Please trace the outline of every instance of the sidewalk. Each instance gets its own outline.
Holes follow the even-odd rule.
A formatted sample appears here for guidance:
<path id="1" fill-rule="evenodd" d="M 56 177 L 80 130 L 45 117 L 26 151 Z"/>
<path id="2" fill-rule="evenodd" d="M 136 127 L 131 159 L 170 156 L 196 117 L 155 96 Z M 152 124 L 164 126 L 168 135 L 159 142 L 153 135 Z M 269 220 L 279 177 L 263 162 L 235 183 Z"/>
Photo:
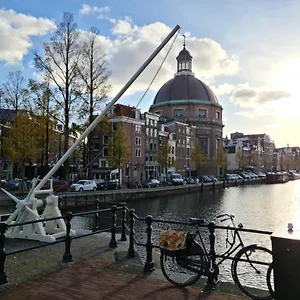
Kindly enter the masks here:
<path id="1" fill-rule="evenodd" d="M 79 299 L 122 300 L 137 300 L 158 299 L 187 300 L 245 300 L 249 298 L 232 294 L 226 294 L 219 291 L 203 291 L 202 287 L 193 286 L 182 289 L 174 287 L 164 279 L 158 267 L 153 273 L 147 274 L 143 274 L 143 266 L 138 257 L 131 259 L 125 259 L 127 246 L 127 242 L 118 242 L 118 248 L 114 250 L 110 250 L 105 247 L 106 251 L 99 252 L 92 248 L 99 248 L 100 244 L 103 251 L 103 237 L 101 239 L 102 243 L 95 243 L 94 237 L 89 237 L 76 240 L 77 243 L 81 240 L 82 247 L 80 251 L 76 252 L 74 247 L 74 253 L 81 253 L 80 257 L 85 256 L 90 256 L 83 260 L 67 264 L 53 270 L 46 275 L 42 275 L 42 270 L 38 271 L 39 266 L 41 262 L 37 262 L 35 266 L 29 266 L 34 261 L 28 261 L 28 265 L 25 264 L 28 271 L 33 268 L 38 272 L 39 276 L 29 276 L 23 265 L 19 272 L 25 272 L 29 277 L 29 281 L 23 278 L 23 285 L 16 282 L 13 283 L 13 278 L 8 278 L 11 283 L 6 289 L 3 285 L 0 294 L 0 299 L 7 300 L 33 300 L 48 299 L 75 300 Z M 18 270 L 16 265 L 14 271 L 10 270 L 7 274 L 13 275 L 17 275 Z M 81 250 L 84 248 L 88 249 L 89 255 Z M 57 252 L 52 248 L 51 255 Z M 44 260 L 47 261 L 44 252 Z"/>

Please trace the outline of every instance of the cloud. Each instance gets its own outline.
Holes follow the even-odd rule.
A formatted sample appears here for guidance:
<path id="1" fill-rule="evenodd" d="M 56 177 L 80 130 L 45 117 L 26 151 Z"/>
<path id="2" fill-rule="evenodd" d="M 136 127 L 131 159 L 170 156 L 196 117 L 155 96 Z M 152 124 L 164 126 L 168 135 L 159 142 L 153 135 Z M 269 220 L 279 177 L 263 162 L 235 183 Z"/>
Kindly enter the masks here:
<path id="1" fill-rule="evenodd" d="M 254 108 L 258 106 L 262 106 L 292 96 L 289 92 L 282 90 L 276 90 L 264 89 L 266 90 L 261 89 L 251 88 L 246 84 L 246 85 L 239 87 L 236 88 L 233 92 L 231 96 L 231 101 L 237 104 L 242 107 L 252 107 Z"/>
<path id="2" fill-rule="evenodd" d="M 142 26 L 135 25 L 130 17 L 116 18 L 107 15 L 103 16 L 101 7 L 91 7 L 84 3 L 81 10 L 81 13 L 99 16 L 104 19 L 110 22 L 112 36 L 109 38 L 102 36 L 98 38 L 102 40 L 103 49 L 107 54 L 108 66 L 112 73 L 110 80 L 113 88 L 112 95 L 115 95 L 153 52 L 167 35 L 171 32 L 172 28 L 161 22 L 157 22 Z M 186 32 L 187 40 L 186 39 L 187 48 L 193 57 L 193 71 L 198 78 L 202 80 L 209 80 L 221 75 L 231 75 L 236 73 L 239 69 L 239 58 L 234 54 L 228 54 L 218 42 L 208 38 L 199 39 Z M 170 52 L 151 87 L 152 91 L 157 91 L 165 82 L 171 79 L 177 70 L 176 58 L 183 46 L 183 37 L 179 34 Z M 146 90 L 150 82 L 162 63 L 173 40 L 173 38 L 169 42 L 143 73 L 126 94 L 127 96 L 137 92 L 142 92 Z"/>
<path id="3" fill-rule="evenodd" d="M 29 49 L 32 45 L 31 37 L 36 36 L 42 36 L 47 34 L 55 30 L 56 26 L 54 22 L 46 18 L 38 18 L 31 16 L 23 14 L 19 14 L 12 10 L 0 9 L 0 60 L 8 64 L 16 64 L 21 62 L 23 58 L 28 52 Z"/>
<path id="4" fill-rule="evenodd" d="M 111 8 L 107 6 L 103 7 L 98 7 L 96 6 L 92 7 L 87 4 L 83 4 L 81 9 L 80 9 L 79 13 L 83 15 L 97 15 L 99 19 L 100 18 L 104 18 L 107 13 L 109 13 L 110 9 Z"/>

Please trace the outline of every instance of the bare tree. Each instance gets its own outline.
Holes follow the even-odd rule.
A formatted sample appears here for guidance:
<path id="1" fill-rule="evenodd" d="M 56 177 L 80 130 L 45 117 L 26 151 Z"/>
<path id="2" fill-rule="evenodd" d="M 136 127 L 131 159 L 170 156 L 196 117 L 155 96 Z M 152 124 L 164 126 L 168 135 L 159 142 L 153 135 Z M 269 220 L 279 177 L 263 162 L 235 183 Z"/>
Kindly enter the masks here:
<path id="1" fill-rule="evenodd" d="M 63 111 L 62 123 L 64 126 L 64 153 L 69 149 L 69 132 L 70 114 L 78 97 L 78 66 L 81 55 L 81 48 L 78 42 L 78 38 L 79 34 L 76 23 L 74 21 L 73 14 L 69 13 L 64 13 L 62 22 L 58 26 L 57 30 L 49 42 L 44 44 L 45 58 L 43 58 L 36 53 L 35 54 L 35 66 L 44 73 L 49 78 L 51 82 L 55 84 L 61 96 L 62 97 L 56 99 L 57 103 Z M 67 159 L 64 165 L 64 175 L 65 179 L 68 179 L 69 171 L 69 162 Z"/>
<path id="2" fill-rule="evenodd" d="M 110 75 L 106 65 L 106 56 L 97 39 L 99 31 L 96 27 L 92 27 L 83 45 L 82 52 L 82 59 L 78 67 L 78 71 L 82 82 L 82 86 L 80 95 L 83 101 L 79 111 L 79 116 L 84 119 L 88 119 L 87 126 L 91 124 L 93 120 L 96 111 L 100 110 L 100 105 L 104 103 L 108 96 L 107 95 L 111 87 L 107 82 Z M 92 164 L 90 163 L 92 158 L 91 154 L 92 152 L 90 139 L 88 138 L 87 144 L 88 152 L 88 164 L 89 162 L 88 175 L 90 179 L 92 171 L 91 168 Z"/>
<path id="3" fill-rule="evenodd" d="M 17 113 L 20 109 L 24 109 L 26 107 L 27 101 L 27 83 L 24 77 L 22 76 L 21 71 L 14 71 L 16 72 L 11 72 L 9 73 L 7 82 L 4 83 L 2 87 L 1 92 L 3 99 L 7 107 L 13 110 Z"/>

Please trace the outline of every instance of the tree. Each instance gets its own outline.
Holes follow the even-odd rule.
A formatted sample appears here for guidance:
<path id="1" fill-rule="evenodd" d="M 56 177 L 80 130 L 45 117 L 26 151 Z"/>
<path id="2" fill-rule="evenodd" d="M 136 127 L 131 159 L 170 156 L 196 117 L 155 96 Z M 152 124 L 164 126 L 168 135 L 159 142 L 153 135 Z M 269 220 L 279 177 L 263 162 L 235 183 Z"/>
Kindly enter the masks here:
<path id="1" fill-rule="evenodd" d="M 51 101 L 53 97 L 52 92 L 50 88 L 49 82 L 37 82 L 33 80 L 29 80 L 29 89 L 32 95 L 32 100 L 34 100 L 35 105 L 33 108 L 34 113 L 39 117 L 39 123 L 43 130 L 42 139 L 43 145 L 43 149 L 41 155 L 41 176 L 43 176 L 47 173 L 49 168 L 48 164 L 49 158 L 49 154 L 50 150 L 54 150 L 55 142 L 55 133 L 53 129 L 56 125 L 55 121 L 57 114 L 57 108 L 54 104 L 54 101 Z"/>
<path id="2" fill-rule="evenodd" d="M 109 166 L 111 167 L 119 170 L 119 176 L 120 174 L 120 170 L 125 167 L 130 157 L 131 151 L 129 147 L 128 146 L 128 135 L 124 128 L 123 124 L 120 122 L 118 123 L 117 124 L 117 130 L 114 130 L 111 135 L 108 142 L 108 158 Z M 119 177 L 119 186 L 120 184 L 120 175 Z"/>
<path id="3" fill-rule="evenodd" d="M 168 138 L 163 138 L 165 139 L 162 139 L 158 153 L 157 160 L 161 166 L 163 170 L 163 167 L 170 167 L 171 165 L 171 159 L 170 155 L 172 150 L 171 147 L 168 142 Z"/>
<path id="4" fill-rule="evenodd" d="M 107 69 L 106 64 L 105 54 L 102 50 L 100 45 L 97 42 L 97 38 L 99 33 L 98 28 L 92 27 L 85 42 L 84 43 L 82 49 L 82 60 L 78 66 L 78 70 L 82 83 L 80 95 L 83 101 L 79 111 L 79 116 L 85 119 L 87 116 L 88 122 L 87 126 L 92 123 L 95 113 L 107 99 L 107 95 L 111 87 L 107 82 L 110 73 Z M 92 153 L 90 138 L 88 137 L 87 143 L 89 168 L 88 169 L 88 176 L 91 177 L 92 166 L 91 162 L 91 151 Z"/>
<path id="5" fill-rule="evenodd" d="M 41 136 L 41 128 L 36 119 L 24 111 L 19 111 L 19 113 L 15 115 L 10 131 L 9 137 L 4 138 L 4 142 L 3 147 L 6 154 L 11 161 L 19 166 L 19 172 L 18 176 L 24 179 L 25 169 L 25 163 L 29 163 L 37 160 L 38 159 L 42 149 Z"/>
<path id="6" fill-rule="evenodd" d="M 27 86 L 25 78 L 22 75 L 20 71 L 14 71 L 16 72 L 11 72 L 9 73 L 7 82 L 3 84 L 1 91 L 2 96 L 4 101 L 8 108 L 12 109 L 13 110 L 17 113 L 20 109 L 22 109 L 26 108 L 27 102 Z"/>
<path id="7" fill-rule="evenodd" d="M 202 149 L 200 145 L 198 144 L 196 144 L 195 147 L 191 153 L 191 162 L 194 166 L 196 170 L 197 175 L 199 175 L 199 169 L 207 162 L 208 158 L 204 151 Z"/>
<path id="8" fill-rule="evenodd" d="M 240 149 L 239 148 L 236 154 L 236 162 L 237 160 L 239 170 L 243 170 L 244 169 L 246 165 L 245 163 L 245 159 L 243 153 L 244 152 Z"/>
<path id="9" fill-rule="evenodd" d="M 219 167 L 221 169 L 220 172 L 220 176 L 223 177 L 224 170 L 227 168 L 227 153 L 222 146 L 219 146 L 216 154 L 213 158 L 213 163 L 214 161 L 215 166 Z"/>
<path id="10" fill-rule="evenodd" d="M 35 66 L 44 73 L 57 88 L 60 94 L 61 98 L 56 98 L 57 104 L 63 112 L 62 123 L 64 126 L 64 153 L 69 149 L 69 130 L 70 114 L 79 95 L 78 92 L 78 67 L 81 55 L 81 49 L 78 38 L 79 34 L 77 26 L 71 13 L 64 13 L 62 22 L 58 26 L 58 28 L 54 35 L 49 42 L 44 44 L 45 59 L 43 58 L 36 53 L 34 55 Z M 68 179 L 69 171 L 69 162 L 67 159 L 64 164 L 64 175 L 65 179 Z"/>

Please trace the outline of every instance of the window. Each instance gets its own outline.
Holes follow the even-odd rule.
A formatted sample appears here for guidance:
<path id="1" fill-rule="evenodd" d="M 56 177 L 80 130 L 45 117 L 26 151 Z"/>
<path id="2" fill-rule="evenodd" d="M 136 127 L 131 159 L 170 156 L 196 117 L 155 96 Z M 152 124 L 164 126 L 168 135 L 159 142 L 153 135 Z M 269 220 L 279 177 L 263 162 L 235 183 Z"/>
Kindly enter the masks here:
<path id="1" fill-rule="evenodd" d="M 139 137 L 135 137 L 135 145 L 141 145 L 141 138 Z"/>
<path id="2" fill-rule="evenodd" d="M 220 119 L 220 112 L 218 110 L 216 113 L 216 119 Z"/>
<path id="3" fill-rule="evenodd" d="M 112 124 L 112 130 L 115 131 L 117 130 L 117 123 L 115 122 L 113 123 Z"/>
<path id="4" fill-rule="evenodd" d="M 101 167 L 106 167 L 106 160 L 101 160 Z"/>
<path id="5" fill-rule="evenodd" d="M 140 148 L 136 148 L 135 151 L 135 156 L 137 157 L 141 157 L 141 149 Z"/>
<path id="6" fill-rule="evenodd" d="M 161 115 L 161 111 L 156 111 L 155 114 Z"/>
<path id="7" fill-rule="evenodd" d="M 103 156 L 106 157 L 108 156 L 108 148 L 104 148 L 103 151 Z"/>
<path id="8" fill-rule="evenodd" d="M 186 149 L 187 153 L 186 152 L 187 156 L 190 156 L 190 148 L 188 148 Z"/>
<path id="9" fill-rule="evenodd" d="M 150 135 L 149 134 L 149 129 L 150 128 L 146 127 L 146 136 Z"/>
<path id="10" fill-rule="evenodd" d="M 173 154 L 175 154 L 175 147 L 172 147 L 171 152 Z"/>
<path id="11" fill-rule="evenodd" d="M 173 114 L 175 116 L 184 116 L 184 110 L 182 109 L 174 109 Z"/>
<path id="12" fill-rule="evenodd" d="M 135 125 L 135 129 L 136 133 L 141 133 L 141 125 Z"/>
<path id="13" fill-rule="evenodd" d="M 94 143 L 94 150 L 99 150 L 99 143 Z"/>
<path id="14" fill-rule="evenodd" d="M 198 117 L 202 118 L 207 117 L 207 110 L 203 109 L 198 109 Z"/>
<path id="15" fill-rule="evenodd" d="M 150 150 L 153 150 L 153 145 L 154 144 L 150 143 Z"/>
<path id="16" fill-rule="evenodd" d="M 208 138 L 206 137 L 200 137 L 200 144 L 202 151 L 206 154 L 208 154 Z"/>
<path id="17" fill-rule="evenodd" d="M 103 145 L 107 145 L 108 143 L 108 137 L 109 136 L 105 135 L 103 137 Z"/>

